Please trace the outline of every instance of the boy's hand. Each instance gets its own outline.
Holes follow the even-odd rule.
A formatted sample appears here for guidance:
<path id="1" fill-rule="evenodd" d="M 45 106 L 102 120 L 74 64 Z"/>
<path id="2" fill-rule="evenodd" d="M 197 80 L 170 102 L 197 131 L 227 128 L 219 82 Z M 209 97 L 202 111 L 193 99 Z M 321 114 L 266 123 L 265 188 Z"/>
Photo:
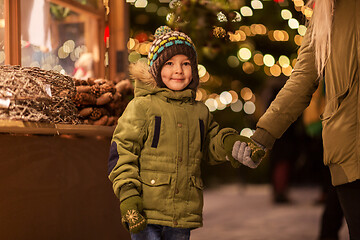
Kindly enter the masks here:
<path id="1" fill-rule="evenodd" d="M 251 139 L 247 137 L 239 135 L 232 135 L 225 138 L 225 143 L 224 141 L 225 148 L 230 154 L 227 155 L 227 159 L 232 163 L 233 167 L 239 167 L 240 163 L 251 168 L 256 168 L 264 157 L 265 155 L 265 149 L 260 145 L 255 142 Z"/>
<path id="2" fill-rule="evenodd" d="M 143 209 L 143 205 L 142 200 L 140 196 L 133 196 L 124 200 L 120 203 L 120 207 L 122 218 L 121 220 L 126 229 L 127 229 L 132 233 L 137 233 L 145 229 L 145 228 L 147 224 L 146 220 L 140 213 Z"/>

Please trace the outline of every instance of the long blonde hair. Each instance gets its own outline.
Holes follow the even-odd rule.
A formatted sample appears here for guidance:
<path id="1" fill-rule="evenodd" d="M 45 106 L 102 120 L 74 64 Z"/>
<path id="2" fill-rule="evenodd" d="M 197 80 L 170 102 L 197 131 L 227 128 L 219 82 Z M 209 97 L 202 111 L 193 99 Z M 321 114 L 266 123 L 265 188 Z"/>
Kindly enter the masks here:
<path id="1" fill-rule="evenodd" d="M 312 28 L 311 39 L 311 44 L 313 44 L 315 49 L 315 62 L 317 70 L 319 76 L 322 76 L 325 66 L 330 54 L 331 46 L 331 32 L 332 28 L 333 16 L 334 4 L 335 0 L 308 0 L 307 6 L 312 8 L 314 6 L 313 10 L 313 14 L 308 24 Z"/>

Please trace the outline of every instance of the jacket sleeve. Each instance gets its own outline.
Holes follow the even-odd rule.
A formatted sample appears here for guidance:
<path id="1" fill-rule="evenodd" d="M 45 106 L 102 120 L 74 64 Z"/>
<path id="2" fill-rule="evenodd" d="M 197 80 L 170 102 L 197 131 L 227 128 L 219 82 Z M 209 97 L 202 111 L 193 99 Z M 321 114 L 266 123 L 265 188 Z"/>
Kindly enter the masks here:
<path id="1" fill-rule="evenodd" d="M 227 153 L 225 149 L 224 142 L 224 140 L 227 136 L 235 134 L 238 135 L 237 131 L 231 128 L 224 128 L 220 130 L 220 127 L 216 121 L 214 121 L 213 116 L 210 112 L 209 114 L 209 120 L 207 128 L 207 132 L 206 136 L 205 145 L 207 150 L 205 153 L 205 158 L 209 164 L 213 165 L 225 162 L 227 162 L 226 157 Z"/>
<path id="2" fill-rule="evenodd" d="M 280 138 L 282 135 L 288 128 L 301 114 L 309 104 L 313 94 L 317 88 L 319 80 L 315 64 L 315 58 L 313 45 L 310 45 L 310 41 L 311 29 L 309 28 L 303 40 L 302 46 L 300 48 L 297 62 L 291 75 L 282 89 L 280 90 L 275 99 L 271 104 L 265 113 L 259 120 L 256 127 L 264 130 L 276 139 Z M 257 138 L 257 133 L 255 132 L 253 139 L 262 144 L 261 137 Z"/>
<path id="3" fill-rule="evenodd" d="M 113 134 L 110 150 L 108 166 L 109 176 L 110 181 L 113 183 L 113 189 L 115 194 L 121 201 L 131 196 L 138 195 L 141 191 L 141 185 L 139 175 L 138 157 L 143 146 L 145 137 L 146 129 L 145 111 L 138 99 L 134 98 L 128 105 L 122 116 L 119 118 L 117 126 Z"/>

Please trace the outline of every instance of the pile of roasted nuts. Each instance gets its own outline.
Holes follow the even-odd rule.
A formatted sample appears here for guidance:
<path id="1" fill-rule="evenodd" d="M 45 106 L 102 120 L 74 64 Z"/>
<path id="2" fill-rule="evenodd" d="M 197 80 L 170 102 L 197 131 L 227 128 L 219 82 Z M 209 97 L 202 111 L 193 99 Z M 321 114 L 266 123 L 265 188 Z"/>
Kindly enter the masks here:
<path id="1" fill-rule="evenodd" d="M 80 118 L 84 124 L 87 124 L 109 126 L 116 125 L 119 118 L 133 95 L 133 86 L 129 79 L 120 80 L 116 83 L 112 81 L 104 79 L 94 79 L 90 78 L 86 80 L 81 80 L 75 79 L 76 93 L 73 99 L 73 101 L 78 109 Z"/>

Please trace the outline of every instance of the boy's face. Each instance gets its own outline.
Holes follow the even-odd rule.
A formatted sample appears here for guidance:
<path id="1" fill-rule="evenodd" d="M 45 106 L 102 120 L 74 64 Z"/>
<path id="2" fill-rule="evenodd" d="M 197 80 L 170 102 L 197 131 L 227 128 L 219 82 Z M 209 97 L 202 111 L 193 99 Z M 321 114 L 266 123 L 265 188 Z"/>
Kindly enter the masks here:
<path id="1" fill-rule="evenodd" d="M 189 85 L 192 80 L 192 72 L 191 65 L 190 61 L 187 56 L 183 55 L 175 55 L 164 64 L 161 70 L 161 78 L 164 84 L 170 89 L 176 91 L 180 91 L 184 89 Z"/>

